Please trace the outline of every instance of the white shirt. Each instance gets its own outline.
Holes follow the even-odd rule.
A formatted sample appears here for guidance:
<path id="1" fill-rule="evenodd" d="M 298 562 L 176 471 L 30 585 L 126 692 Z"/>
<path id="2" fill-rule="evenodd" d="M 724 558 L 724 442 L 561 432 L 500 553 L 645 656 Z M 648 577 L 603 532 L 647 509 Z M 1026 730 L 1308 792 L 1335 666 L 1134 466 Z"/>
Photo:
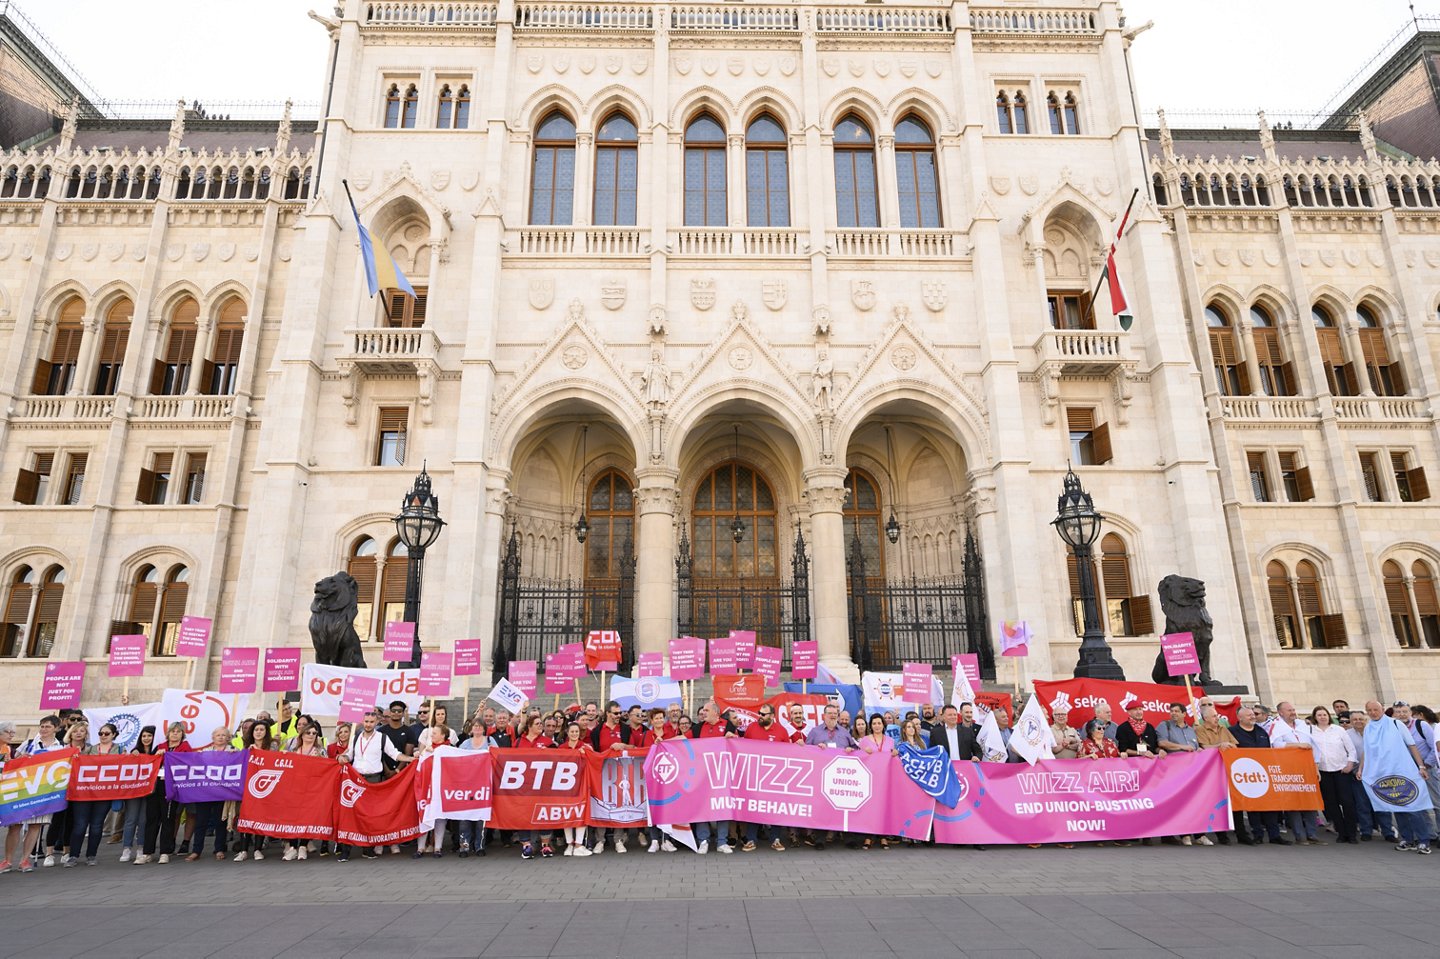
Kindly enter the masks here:
<path id="1" fill-rule="evenodd" d="M 1269 733 L 1272 748 L 1281 748 L 1298 743 L 1312 747 L 1311 728 L 1302 720 L 1297 719 L 1296 724 L 1292 727 L 1282 720 L 1277 718 Z"/>
<path id="2" fill-rule="evenodd" d="M 1340 726 L 1332 724 L 1324 729 L 1317 727 L 1310 727 L 1311 742 L 1316 764 L 1319 770 L 1329 772 L 1340 772 L 1348 765 L 1358 762 L 1358 757 L 1348 732 Z"/>
<path id="3" fill-rule="evenodd" d="M 350 756 L 356 772 L 362 775 L 373 775 L 383 772 L 383 755 L 389 755 L 393 761 L 398 759 L 400 755 L 387 737 L 380 733 L 378 729 L 368 735 L 362 731 L 353 734 L 350 748 L 345 755 Z"/>
<path id="4" fill-rule="evenodd" d="M 1352 723 L 1352 727 L 1346 729 L 1347 735 L 1351 742 L 1357 757 L 1363 759 L 1364 752 L 1363 745 L 1363 733 L 1354 728 Z"/>

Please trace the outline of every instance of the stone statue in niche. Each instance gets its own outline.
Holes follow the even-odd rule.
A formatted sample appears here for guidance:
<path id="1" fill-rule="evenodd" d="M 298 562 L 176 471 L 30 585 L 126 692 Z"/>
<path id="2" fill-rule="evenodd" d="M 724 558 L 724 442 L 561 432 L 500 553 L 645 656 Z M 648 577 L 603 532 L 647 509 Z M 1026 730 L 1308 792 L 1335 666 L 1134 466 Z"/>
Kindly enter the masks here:
<path id="1" fill-rule="evenodd" d="M 648 317 L 648 327 L 649 335 L 653 337 L 664 337 L 667 332 L 667 315 L 665 306 L 657 304 L 651 306 Z"/>
<path id="2" fill-rule="evenodd" d="M 827 349 L 822 348 L 818 351 L 816 361 L 812 369 L 811 380 L 812 401 L 817 408 L 823 411 L 829 411 L 831 404 L 831 398 L 833 386 L 833 362 L 830 358 Z"/>
<path id="3" fill-rule="evenodd" d="M 341 571 L 316 583 L 312 602 L 309 629 L 318 664 L 343 667 L 366 668 L 360 641 L 354 626 L 358 610 L 358 586 L 356 580 L 345 571 Z"/>
<path id="4" fill-rule="evenodd" d="M 645 391 L 646 404 L 652 409 L 662 409 L 669 400 L 670 373 L 663 359 L 663 352 L 658 346 L 651 350 L 649 362 L 642 374 L 642 381 Z"/>
<path id="5" fill-rule="evenodd" d="M 1210 651 L 1213 639 L 1213 621 L 1205 605 L 1206 588 L 1204 581 L 1173 574 L 1163 578 L 1158 585 L 1161 607 L 1165 615 L 1165 634 L 1190 632 L 1193 636 L 1201 670 L 1199 680 L 1200 686 L 1218 686 L 1222 684 L 1210 675 Z M 1158 656 L 1152 671 L 1152 681 L 1158 684 L 1184 685 L 1183 677 L 1170 677 L 1162 653 Z"/>
<path id="6" fill-rule="evenodd" d="M 815 327 L 815 335 L 818 337 L 828 337 L 831 329 L 831 313 L 828 307 L 822 305 L 814 308 L 812 312 L 812 316 Z"/>

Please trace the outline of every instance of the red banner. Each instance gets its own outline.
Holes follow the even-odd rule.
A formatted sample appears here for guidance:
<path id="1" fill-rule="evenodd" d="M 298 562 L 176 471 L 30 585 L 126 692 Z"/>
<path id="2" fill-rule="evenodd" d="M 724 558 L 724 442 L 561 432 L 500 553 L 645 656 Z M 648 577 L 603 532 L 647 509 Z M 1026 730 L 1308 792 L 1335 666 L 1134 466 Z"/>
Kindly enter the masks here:
<path id="1" fill-rule="evenodd" d="M 494 802 L 491 828 L 522 830 L 585 825 L 589 800 L 588 767 L 584 755 L 571 750 L 515 748 L 494 750 Z"/>
<path id="2" fill-rule="evenodd" d="M 344 767 L 340 775 L 338 803 L 335 807 L 335 837 L 338 842 L 357 846 L 374 846 L 404 843 L 420 834 L 420 815 L 416 805 L 413 779 L 416 773 L 414 763 L 405 765 L 399 774 L 381 783 L 370 783 L 350 766 Z"/>
<path id="3" fill-rule="evenodd" d="M 586 821 L 589 826 L 622 828 L 631 828 L 648 824 L 647 798 L 643 765 L 651 750 L 647 748 L 586 754 L 589 770 L 589 803 Z"/>
<path id="4" fill-rule="evenodd" d="M 1186 686 L 1162 685 L 1077 678 L 1063 681 L 1035 681 L 1034 686 L 1047 713 L 1051 714 L 1057 699 L 1069 707 L 1068 724 L 1080 730 L 1093 716 L 1097 703 L 1108 702 L 1112 710 L 1112 720 L 1118 723 L 1126 720 L 1126 706 L 1137 698 L 1145 708 L 1145 719 L 1155 726 L 1168 719 L 1171 703 L 1188 704 Z M 1236 696 L 1224 701 L 1214 700 L 1217 710 L 1231 722 L 1235 723 L 1240 701 Z M 1198 700 L 1204 691 L 1196 687 L 1195 694 Z"/>
<path id="5" fill-rule="evenodd" d="M 974 702 L 993 712 L 1000 709 L 1005 711 L 1013 724 L 1015 714 L 1011 692 L 976 692 Z"/>
<path id="6" fill-rule="evenodd" d="M 236 822 L 239 831 L 283 838 L 334 839 L 336 798 L 340 783 L 341 767 L 336 761 L 327 758 L 252 749 L 248 757 L 247 780 Z"/>
<path id="7" fill-rule="evenodd" d="M 67 795 L 70 802 L 123 800 L 147 796 L 152 792 L 163 761 L 163 755 L 109 754 L 105 755 L 77 755 L 72 759 Z"/>
<path id="8" fill-rule="evenodd" d="M 714 700 L 722 713 L 726 710 L 734 710 L 737 724 L 743 727 L 756 718 L 759 706 L 767 702 L 767 690 L 764 676 L 752 675 L 713 675 Z"/>

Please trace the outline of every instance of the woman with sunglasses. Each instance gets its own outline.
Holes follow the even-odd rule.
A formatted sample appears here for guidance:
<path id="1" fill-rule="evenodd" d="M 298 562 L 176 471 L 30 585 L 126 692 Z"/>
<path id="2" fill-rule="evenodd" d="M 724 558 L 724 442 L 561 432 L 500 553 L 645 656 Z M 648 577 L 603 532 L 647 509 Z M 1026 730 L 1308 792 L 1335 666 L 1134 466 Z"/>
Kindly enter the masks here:
<path id="1" fill-rule="evenodd" d="M 310 724 L 302 727 L 299 733 L 290 742 L 286 751 L 300 755 L 319 758 L 331 758 L 319 725 Z M 282 857 L 282 861 L 306 860 L 308 855 L 310 839 L 290 839 Z"/>
<path id="2" fill-rule="evenodd" d="M 84 848 L 86 864 L 92 866 L 97 864 L 98 849 L 103 837 L 103 822 L 111 807 L 110 800 L 100 801 L 73 801 L 69 804 L 71 812 L 71 831 L 69 841 L 69 853 L 62 861 L 63 867 L 73 867 L 79 863 L 82 848 Z M 84 755 L 113 755 L 121 752 L 115 741 L 118 734 L 118 728 L 109 722 L 99 728 L 97 744 L 84 746 L 80 753 Z M 78 722 L 71 727 L 69 738 L 72 745 L 78 738 L 82 743 L 88 736 L 88 723 Z"/>
<path id="3" fill-rule="evenodd" d="M 263 722 L 256 722 L 249 731 L 245 746 L 253 751 L 271 751 L 280 748 L 280 743 L 273 737 L 271 724 Z M 233 861 L 242 862 L 249 858 L 253 848 L 253 857 L 257 862 L 264 859 L 263 848 L 267 837 L 247 832 L 240 834 L 236 844 L 238 849 Z"/>

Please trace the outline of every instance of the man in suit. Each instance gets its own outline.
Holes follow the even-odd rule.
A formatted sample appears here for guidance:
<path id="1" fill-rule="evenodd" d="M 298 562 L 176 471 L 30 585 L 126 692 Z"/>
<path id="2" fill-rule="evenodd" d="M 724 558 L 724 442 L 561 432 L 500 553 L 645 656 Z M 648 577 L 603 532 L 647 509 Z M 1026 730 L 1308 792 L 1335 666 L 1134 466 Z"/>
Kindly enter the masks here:
<path id="1" fill-rule="evenodd" d="M 952 760 L 968 760 L 980 758 L 980 752 L 976 739 L 975 727 L 966 727 L 959 724 L 959 713 L 954 705 L 946 705 L 942 711 L 941 720 L 931 731 L 929 741 L 930 747 L 943 746 Z"/>

